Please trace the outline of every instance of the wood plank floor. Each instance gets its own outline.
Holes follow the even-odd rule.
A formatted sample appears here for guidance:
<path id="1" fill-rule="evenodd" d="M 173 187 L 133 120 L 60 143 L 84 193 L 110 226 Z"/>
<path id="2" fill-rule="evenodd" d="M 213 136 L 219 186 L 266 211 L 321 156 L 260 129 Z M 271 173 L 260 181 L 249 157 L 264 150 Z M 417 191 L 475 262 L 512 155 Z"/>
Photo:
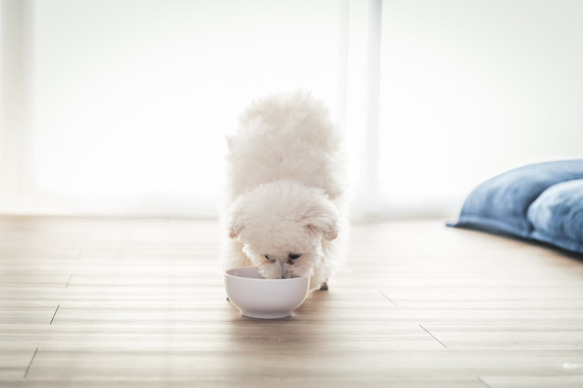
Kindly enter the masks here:
<path id="1" fill-rule="evenodd" d="M 583 387 L 583 259 L 543 246 L 478 232 L 446 228 L 442 220 L 427 220 L 357 223 L 352 227 L 347 264 L 330 283 L 330 291 L 313 293 L 291 319 L 266 321 L 243 318 L 225 299 L 219 257 L 219 225 L 211 220 L 36 218 L 0 217 L 0 387 L 347 387 Z"/>

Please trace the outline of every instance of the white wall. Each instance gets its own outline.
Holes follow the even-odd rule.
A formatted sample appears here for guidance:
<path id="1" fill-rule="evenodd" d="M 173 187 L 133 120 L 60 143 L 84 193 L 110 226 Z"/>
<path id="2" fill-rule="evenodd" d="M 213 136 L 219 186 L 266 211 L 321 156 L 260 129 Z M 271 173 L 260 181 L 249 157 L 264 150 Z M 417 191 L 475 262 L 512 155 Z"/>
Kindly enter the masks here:
<path id="1" fill-rule="evenodd" d="M 337 100 L 339 3 L 333 0 L 280 2 L 257 0 L 248 1 L 134 0 L 42 0 L 33 2 L 33 40 L 34 64 L 29 76 L 33 79 L 32 126 L 32 167 L 38 194 L 55 208 L 71 212 L 206 215 L 214 215 L 223 171 L 224 135 L 235 128 L 238 113 L 253 99 L 276 91 L 300 88 L 310 88 L 334 109 Z"/>
<path id="2" fill-rule="evenodd" d="M 25 44 L 29 37 L 26 33 L 26 20 L 27 2 L 22 0 L 2 0 L 0 7 L 0 57 L 0 198 L 16 198 L 23 195 L 25 188 L 24 175 L 25 161 L 23 157 L 26 120 L 25 115 L 27 93 L 26 92 L 27 82 L 25 74 L 27 69 Z"/>
<path id="3" fill-rule="evenodd" d="M 223 0 L 1 0 L 3 21 L 17 14 L 19 22 L 11 26 L 21 41 L 20 47 L 5 44 L 15 39 L 2 36 L 2 80 L 19 80 L 3 90 L 0 136 L 0 213 L 214 215 L 220 195 L 223 167 L 224 135 L 235 127 L 238 113 L 253 99 L 270 92 L 305 87 L 324 99 L 347 134 L 354 188 L 353 211 L 380 214 L 455 214 L 468 192 L 486 178 L 518 165 L 549 159 L 583 157 L 583 115 L 579 114 L 583 96 L 583 2 L 575 0 L 321 0 L 317 1 Z M 370 11 L 382 5 L 380 88 L 380 132 L 375 134 L 370 102 L 371 48 Z M 378 176 L 370 170 L 376 153 L 379 157 Z"/>
<path id="4" fill-rule="evenodd" d="M 583 157 L 583 23 L 583 2 L 575 0 L 388 0 L 384 2 L 383 25 L 383 59 L 381 93 L 381 184 L 385 203 L 389 211 L 457 209 L 462 198 L 477 184 L 488 177 L 518 165 L 550 159 Z"/>

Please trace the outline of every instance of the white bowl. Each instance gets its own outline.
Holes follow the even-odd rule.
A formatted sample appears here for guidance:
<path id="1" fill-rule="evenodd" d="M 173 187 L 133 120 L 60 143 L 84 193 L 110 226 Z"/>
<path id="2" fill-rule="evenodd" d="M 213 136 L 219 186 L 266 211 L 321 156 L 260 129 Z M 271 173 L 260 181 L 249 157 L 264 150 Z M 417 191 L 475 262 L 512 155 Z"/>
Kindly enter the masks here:
<path id="1" fill-rule="evenodd" d="M 309 277 L 303 277 L 284 279 L 264 279 L 254 267 L 232 268 L 224 272 L 224 277 L 226 292 L 230 302 L 239 309 L 242 315 L 253 318 L 270 319 L 284 318 L 291 316 L 293 311 L 305 301 L 309 290 Z"/>

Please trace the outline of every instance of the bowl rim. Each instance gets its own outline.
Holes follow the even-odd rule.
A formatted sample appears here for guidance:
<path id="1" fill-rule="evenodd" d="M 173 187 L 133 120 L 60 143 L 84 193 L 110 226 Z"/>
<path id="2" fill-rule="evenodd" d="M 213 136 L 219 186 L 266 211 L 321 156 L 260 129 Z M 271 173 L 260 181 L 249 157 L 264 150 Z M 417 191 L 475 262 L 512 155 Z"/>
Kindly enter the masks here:
<path id="1" fill-rule="evenodd" d="M 242 276 L 237 275 L 229 273 L 229 271 L 243 269 L 252 269 L 258 272 L 257 267 L 249 266 L 243 267 L 234 267 L 224 270 L 224 276 L 236 279 L 245 279 L 246 281 L 263 282 L 296 282 L 300 281 L 304 279 L 309 279 L 310 277 L 306 275 L 304 276 L 291 278 L 279 279 L 254 278 Z"/>

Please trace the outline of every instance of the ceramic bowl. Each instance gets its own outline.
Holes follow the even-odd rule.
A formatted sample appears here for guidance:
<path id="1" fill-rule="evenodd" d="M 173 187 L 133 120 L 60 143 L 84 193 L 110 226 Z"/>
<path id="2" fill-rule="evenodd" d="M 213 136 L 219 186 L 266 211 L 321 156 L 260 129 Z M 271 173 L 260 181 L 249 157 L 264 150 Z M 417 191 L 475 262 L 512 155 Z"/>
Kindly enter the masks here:
<path id="1" fill-rule="evenodd" d="M 310 277 L 303 277 L 284 279 L 266 279 L 261 276 L 256 268 L 250 267 L 228 269 L 224 274 L 226 292 L 230 302 L 240 311 L 243 316 L 264 319 L 272 319 L 285 318 L 291 316 L 293 311 L 304 302 L 308 294 Z"/>

